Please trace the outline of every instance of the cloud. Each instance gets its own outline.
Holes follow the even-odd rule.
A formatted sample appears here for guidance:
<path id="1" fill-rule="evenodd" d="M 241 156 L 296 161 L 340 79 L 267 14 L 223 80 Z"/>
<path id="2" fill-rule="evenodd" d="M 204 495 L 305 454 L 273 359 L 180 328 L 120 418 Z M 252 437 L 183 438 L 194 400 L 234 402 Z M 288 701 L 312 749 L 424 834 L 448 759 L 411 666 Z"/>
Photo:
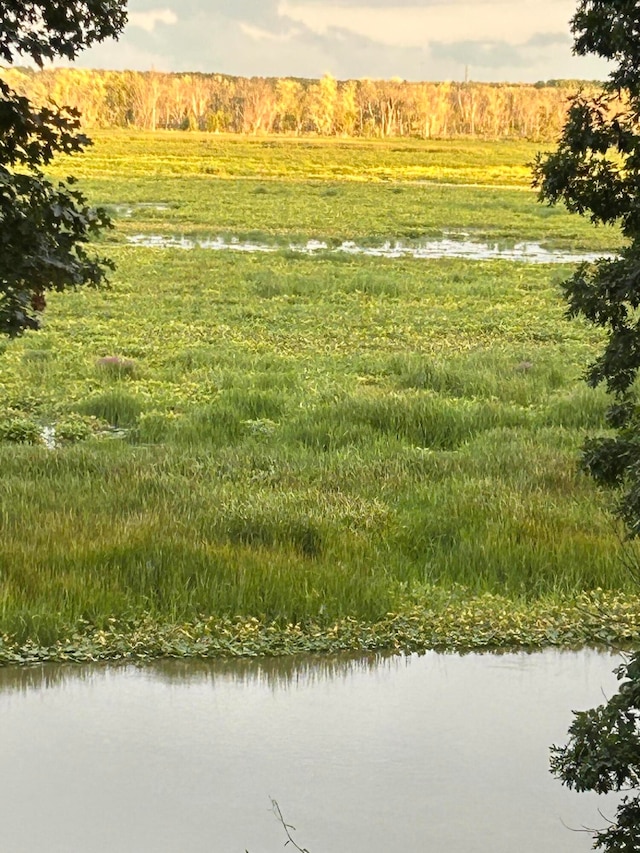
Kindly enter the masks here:
<path id="1" fill-rule="evenodd" d="M 240 31 L 254 41 L 268 41 L 285 42 L 290 41 L 300 32 L 296 29 L 291 29 L 284 33 L 277 33 L 254 26 L 243 21 L 239 21 L 239 25 Z"/>
<path id="2" fill-rule="evenodd" d="M 213 72 L 250 76 L 279 76 L 320 77 L 325 71 L 340 79 L 367 77 L 386 78 L 396 76 L 412 80 L 461 80 L 468 64 L 470 79 L 521 82 L 552 78 L 604 78 L 608 69 L 601 59 L 572 56 L 568 22 L 575 9 L 576 0 L 214 0 L 152 0 L 128 0 L 131 21 L 119 41 L 103 42 L 82 53 L 76 64 L 87 67 Z"/>
<path id="3" fill-rule="evenodd" d="M 574 0 L 522 0 L 516 3 L 503 0 L 457 0 L 414 6 L 404 3 L 400 6 L 394 6 L 389 2 L 384 6 L 369 5 L 365 2 L 358 5 L 345 5 L 334 3 L 318 5 L 307 0 L 280 0 L 277 7 L 279 15 L 304 26 L 318 35 L 328 35 L 333 31 L 340 30 L 359 35 L 385 46 L 419 47 L 431 42 L 490 41 L 502 41 L 512 44 L 521 44 L 536 33 L 542 21 L 546 30 L 568 32 L 570 19 L 574 9 Z"/>
<path id="4" fill-rule="evenodd" d="M 433 42 L 430 46 L 430 53 L 433 60 L 452 60 L 462 67 L 470 67 L 475 70 L 481 68 L 521 68 L 529 64 L 524 51 L 503 41 L 496 42 L 462 41 L 454 43 Z"/>
<path id="5" fill-rule="evenodd" d="M 149 33 L 153 32 L 158 24 L 172 25 L 178 23 L 178 17 L 171 9 L 154 9 L 144 12 L 130 12 L 128 16 L 128 22 L 129 26 L 142 29 Z"/>
<path id="6" fill-rule="evenodd" d="M 502 40 L 466 40 L 454 42 L 432 42 L 429 46 L 430 57 L 436 61 L 451 60 L 465 66 L 470 66 L 476 69 L 520 69 L 539 65 L 541 61 L 552 61 L 556 46 L 570 44 L 570 38 L 565 33 L 537 33 L 521 44 L 515 45 Z"/>
<path id="7" fill-rule="evenodd" d="M 567 32 L 541 32 L 535 34 L 527 40 L 526 47 L 536 47 L 540 48 L 553 47 L 560 45 L 571 45 L 571 38 Z"/>
<path id="8" fill-rule="evenodd" d="M 173 70 L 171 60 L 164 51 L 154 51 L 131 43 L 123 39 L 120 43 L 108 42 L 99 44 L 82 54 L 72 63 L 56 62 L 55 65 L 65 65 L 69 64 L 77 67 L 147 71 L 152 69 L 157 71 L 166 72 Z"/>

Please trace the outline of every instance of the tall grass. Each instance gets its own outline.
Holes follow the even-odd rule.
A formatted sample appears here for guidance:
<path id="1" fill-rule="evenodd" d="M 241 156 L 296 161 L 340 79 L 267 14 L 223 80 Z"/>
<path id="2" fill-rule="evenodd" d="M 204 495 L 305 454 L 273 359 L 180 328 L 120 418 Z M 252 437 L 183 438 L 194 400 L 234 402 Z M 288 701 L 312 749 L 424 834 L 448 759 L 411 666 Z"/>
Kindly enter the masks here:
<path id="1" fill-rule="evenodd" d="M 205 444 L 186 452 L 164 446 L 144 448 L 113 442 L 104 447 L 78 446 L 53 452 L 31 447 L 3 448 L 0 457 L 3 474 L 2 542 L 2 627 L 23 636 L 25 613 L 38 614 L 42 632 L 83 617 L 93 622 L 149 611 L 164 619 L 189 619 L 202 612 L 230 616 L 240 613 L 275 619 L 334 619 L 347 614 L 374 620 L 392 609 L 397 585 L 460 583 L 475 592 L 502 592 L 516 598 L 597 588 L 625 588 L 628 582 L 612 551 L 611 529 L 590 484 L 571 469 L 575 438 L 560 428 L 521 435 L 503 427 L 456 451 L 430 451 L 384 440 L 358 448 L 352 445 L 332 453 L 258 445 L 251 439 L 241 447 L 212 450 Z"/>

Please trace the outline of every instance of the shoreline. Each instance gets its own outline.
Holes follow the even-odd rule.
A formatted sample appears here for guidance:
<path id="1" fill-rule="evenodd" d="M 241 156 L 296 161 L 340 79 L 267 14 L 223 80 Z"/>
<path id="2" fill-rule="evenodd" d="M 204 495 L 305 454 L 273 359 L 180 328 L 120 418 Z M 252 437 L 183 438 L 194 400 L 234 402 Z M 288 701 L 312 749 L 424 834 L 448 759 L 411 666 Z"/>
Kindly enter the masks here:
<path id="1" fill-rule="evenodd" d="M 374 623 L 349 617 L 323 623 L 312 621 L 289 623 L 241 617 L 225 618 L 211 616 L 183 622 L 161 622 L 148 613 L 129 619 L 108 619 L 106 628 L 81 622 L 54 644 L 47 646 L 28 641 L 20 645 L 7 635 L 0 636 L 0 667 L 43 663 L 142 662 L 166 658 L 183 659 L 250 658 L 350 652 L 385 652 L 407 654 L 435 651 L 459 653 L 533 651 L 551 648 L 575 649 L 583 647 L 628 648 L 640 640 L 640 596 L 599 590 L 564 599 L 548 598 L 519 603 L 497 595 L 466 596 L 461 589 L 447 591 L 434 589 L 434 600 L 407 604 Z"/>

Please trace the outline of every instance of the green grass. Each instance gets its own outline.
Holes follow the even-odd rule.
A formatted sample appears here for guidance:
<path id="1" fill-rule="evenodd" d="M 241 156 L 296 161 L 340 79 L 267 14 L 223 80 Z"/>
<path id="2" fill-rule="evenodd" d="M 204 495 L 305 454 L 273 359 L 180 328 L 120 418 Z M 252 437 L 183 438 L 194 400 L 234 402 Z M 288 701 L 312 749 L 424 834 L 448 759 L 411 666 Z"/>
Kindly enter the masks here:
<path id="1" fill-rule="evenodd" d="M 580 383 L 580 375 L 601 344 L 598 334 L 579 322 L 564 320 L 559 284 L 571 269 L 493 262 L 388 260 L 347 256 L 303 257 L 284 251 L 263 255 L 137 248 L 123 242 L 133 232 L 266 234 L 281 239 L 374 239 L 470 228 L 508 240 L 532 239 L 569 248 L 616 248 L 617 236 L 537 205 L 523 189 L 416 186 L 405 181 L 421 158 L 442 169 L 476 169 L 488 157 L 487 181 L 532 153 L 523 145 L 305 142 L 210 140 L 240 180 L 201 175 L 203 136 L 100 135 L 96 149 L 81 165 L 93 200 L 106 203 L 167 202 L 167 210 L 144 206 L 121 218 L 102 246 L 119 265 L 110 289 L 51 295 L 44 330 L 5 344 L 0 359 L 0 660 L 162 654 L 248 653 L 349 648 L 529 645 L 635 638 L 640 608 L 622 561 L 605 496 L 576 468 L 577 453 L 586 434 L 603 430 L 606 398 Z M 400 192 L 373 179 L 396 162 Z M 60 443 L 53 451 L 38 440 L 41 426 L 54 426 Z M 580 620 L 587 601 L 606 615 Z M 254 182 L 259 163 L 273 176 L 267 184 Z M 349 162 L 349 175 L 336 179 L 335 172 Z"/>

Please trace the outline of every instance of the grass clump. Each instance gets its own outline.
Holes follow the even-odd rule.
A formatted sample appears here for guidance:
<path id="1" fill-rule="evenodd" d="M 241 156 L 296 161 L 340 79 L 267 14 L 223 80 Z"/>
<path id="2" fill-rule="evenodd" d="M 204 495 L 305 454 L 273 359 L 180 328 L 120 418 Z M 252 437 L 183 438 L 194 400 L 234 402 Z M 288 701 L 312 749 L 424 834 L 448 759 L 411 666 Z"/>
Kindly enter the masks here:
<path id="1" fill-rule="evenodd" d="M 117 356 L 107 356 L 99 358 L 96 362 L 96 366 L 99 371 L 110 378 L 116 379 L 133 378 L 136 374 L 137 370 L 137 366 L 134 360 Z"/>
<path id="2" fill-rule="evenodd" d="M 101 428 L 100 421 L 95 417 L 79 415 L 69 414 L 62 417 L 56 421 L 54 429 L 55 439 L 56 443 L 71 444 L 78 442 L 86 441 L 93 437 Z"/>
<path id="3" fill-rule="evenodd" d="M 86 398 L 77 402 L 74 407 L 78 414 L 96 418 L 105 422 L 111 426 L 121 428 L 134 427 L 143 410 L 144 406 L 140 398 L 120 389 L 109 391 Z"/>

